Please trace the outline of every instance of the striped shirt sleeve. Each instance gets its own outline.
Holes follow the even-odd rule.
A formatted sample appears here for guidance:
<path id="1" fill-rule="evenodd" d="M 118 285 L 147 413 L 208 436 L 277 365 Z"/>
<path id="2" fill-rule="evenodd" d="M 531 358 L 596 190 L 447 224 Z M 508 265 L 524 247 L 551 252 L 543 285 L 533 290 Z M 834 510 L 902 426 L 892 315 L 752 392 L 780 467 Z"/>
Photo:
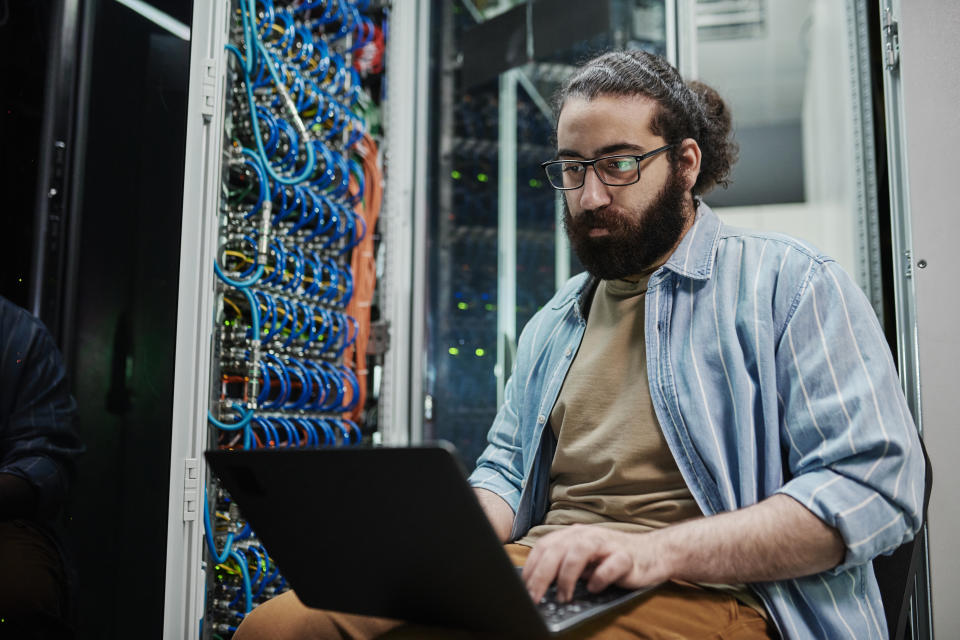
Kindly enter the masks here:
<path id="1" fill-rule="evenodd" d="M 883 332 L 865 296 L 845 272 L 833 261 L 825 261 L 814 270 L 799 294 L 795 308 L 784 328 L 777 347 L 778 391 L 782 402 L 780 426 L 784 442 L 789 442 L 787 467 L 791 477 L 779 491 L 791 496 L 840 533 L 848 549 L 844 560 L 834 573 L 864 563 L 910 540 L 921 525 L 923 462 L 917 431 L 910 416 Z"/>

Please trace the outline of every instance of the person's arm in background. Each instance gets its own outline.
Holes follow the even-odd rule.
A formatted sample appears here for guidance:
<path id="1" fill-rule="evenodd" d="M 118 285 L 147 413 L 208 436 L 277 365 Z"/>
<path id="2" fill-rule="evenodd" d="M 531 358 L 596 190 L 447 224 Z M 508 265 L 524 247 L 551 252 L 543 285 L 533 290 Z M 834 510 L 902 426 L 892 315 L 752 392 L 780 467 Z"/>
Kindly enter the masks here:
<path id="1" fill-rule="evenodd" d="M 19 517 L 43 519 L 53 516 L 64 503 L 74 472 L 74 459 L 83 450 L 75 428 L 76 404 L 68 389 L 65 369 L 55 343 L 41 322 L 27 312 L 0 297 L 0 520 Z"/>

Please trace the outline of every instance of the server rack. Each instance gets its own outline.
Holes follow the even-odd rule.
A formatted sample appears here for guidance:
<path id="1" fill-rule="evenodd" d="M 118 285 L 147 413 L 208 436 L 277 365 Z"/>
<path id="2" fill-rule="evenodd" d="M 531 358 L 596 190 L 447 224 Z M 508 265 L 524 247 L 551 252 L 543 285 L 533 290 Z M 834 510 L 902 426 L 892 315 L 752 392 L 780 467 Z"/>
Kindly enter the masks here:
<path id="1" fill-rule="evenodd" d="M 611 0 L 588 4 L 573 2 L 466 2 L 434 2 L 433 37 L 436 43 L 434 118 L 436 140 L 430 194 L 434 215 L 430 223 L 429 305 L 427 312 L 423 412 L 411 420 L 414 437 L 454 442 L 466 467 L 471 469 L 486 443 L 486 435 L 501 401 L 521 328 L 571 274 L 583 269 L 571 254 L 563 228 L 560 200 L 546 181 L 539 164 L 554 156 L 552 95 L 578 62 L 594 52 L 613 47 L 643 48 L 676 61 L 678 37 L 677 3 L 664 0 Z M 525 43 L 518 52 L 512 50 L 517 42 Z"/>
<path id="2" fill-rule="evenodd" d="M 384 364 L 382 349 L 367 349 L 374 314 L 384 327 L 410 318 L 393 318 L 398 302 L 385 294 L 387 282 L 411 280 L 402 272 L 381 273 L 383 284 L 373 295 L 373 257 L 377 252 L 410 257 L 410 246 L 386 248 L 381 238 L 410 242 L 396 218 L 406 218 L 412 171 L 388 177 L 392 205 L 378 225 L 376 205 L 383 183 L 379 167 L 396 164 L 413 151 L 409 141 L 388 139 L 367 127 L 388 113 L 383 129 L 389 137 L 397 111 L 415 103 L 414 59 L 403 59 L 384 76 L 394 51 L 411 46 L 413 29 L 390 30 L 420 16 L 418 3 L 375 3 L 349 0 L 288 3 L 265 0 L 236 0 L 194 4 L 178 316 L 165 597 L 164 637 L 228 637 L 251 607 L 286 588 L 281 574 L 230 499 L 207 474 L 201 453 L 208 448 L 245 448 L 359 444 L 406 440 L 404 420 L 381 422 L 376 408 Z"/>

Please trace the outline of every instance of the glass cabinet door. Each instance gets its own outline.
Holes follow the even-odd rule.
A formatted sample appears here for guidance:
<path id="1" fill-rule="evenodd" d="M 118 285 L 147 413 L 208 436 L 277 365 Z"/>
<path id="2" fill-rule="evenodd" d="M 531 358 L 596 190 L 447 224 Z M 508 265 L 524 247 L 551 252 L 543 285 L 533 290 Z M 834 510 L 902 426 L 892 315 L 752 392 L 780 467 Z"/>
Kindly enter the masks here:
<path id="1" fill-rule="evenodd" d="M 852 275 L 871 300 L 879 317 L 884 320 L 882 248 L 878 193 L 868 30 L 877 26 L 868 23 L 868 0 L 740 0 L 734 3 L 715 0 L 698 0 L 695 6 L 694 68 L 697 77 L 718 90 L 731 107 L 736 139 L 740 147 L 740 158 L 733 170 L 731 187 L 704 196 L 728 224 L 781 232 L 804 239 L 835 259 Z"/>
<path id="2" fill-rule="evenodd" d="M 642 48 L 665 56 L 675 36 L 668 37 L 668 15 L 675 4 L 662 0 L 609 0 L 588 3 L 559 0 L 488 2 L 445 0 L 435 2 L 431 10 L 434 59 L 431 175 L 427 298 L 424 440 L 444 439 L 456 445 L 465 466 L 471 469 L 486 444 L 486 436 L 502 398 L 503 386 L 512 369 L 517 338 L 524 325 L 552 296 L 560 284 L 583 268 L 568 249 L 557 193 L 548 184 L 539 164 L 555 155 L 552 95 L 579 62 L 609 48 Z"/>

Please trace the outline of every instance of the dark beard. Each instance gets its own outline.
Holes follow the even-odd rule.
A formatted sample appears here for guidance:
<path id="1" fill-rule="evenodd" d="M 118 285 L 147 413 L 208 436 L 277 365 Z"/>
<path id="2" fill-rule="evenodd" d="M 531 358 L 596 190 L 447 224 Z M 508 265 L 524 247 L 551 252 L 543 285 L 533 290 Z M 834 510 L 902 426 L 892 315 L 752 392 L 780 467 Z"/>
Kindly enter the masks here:
<path id="1" fill-rule="evenodd" d="M 564 226 L 575 253 L 588 272 L 602 279 L 611 280 L 644 273 L 676 245 L 683 232 L 687 218 L 685 210 L 686 190 L 678 174 L 672 171 L 670 177 L 653 202 L 645 210 L 616 213 L 605 207 L 597 210 L 585 211 L 574 219 L 563 198 Z M 590 238 L 589 231 L 597 227 L 608 229 L 609 235 Z"/>

